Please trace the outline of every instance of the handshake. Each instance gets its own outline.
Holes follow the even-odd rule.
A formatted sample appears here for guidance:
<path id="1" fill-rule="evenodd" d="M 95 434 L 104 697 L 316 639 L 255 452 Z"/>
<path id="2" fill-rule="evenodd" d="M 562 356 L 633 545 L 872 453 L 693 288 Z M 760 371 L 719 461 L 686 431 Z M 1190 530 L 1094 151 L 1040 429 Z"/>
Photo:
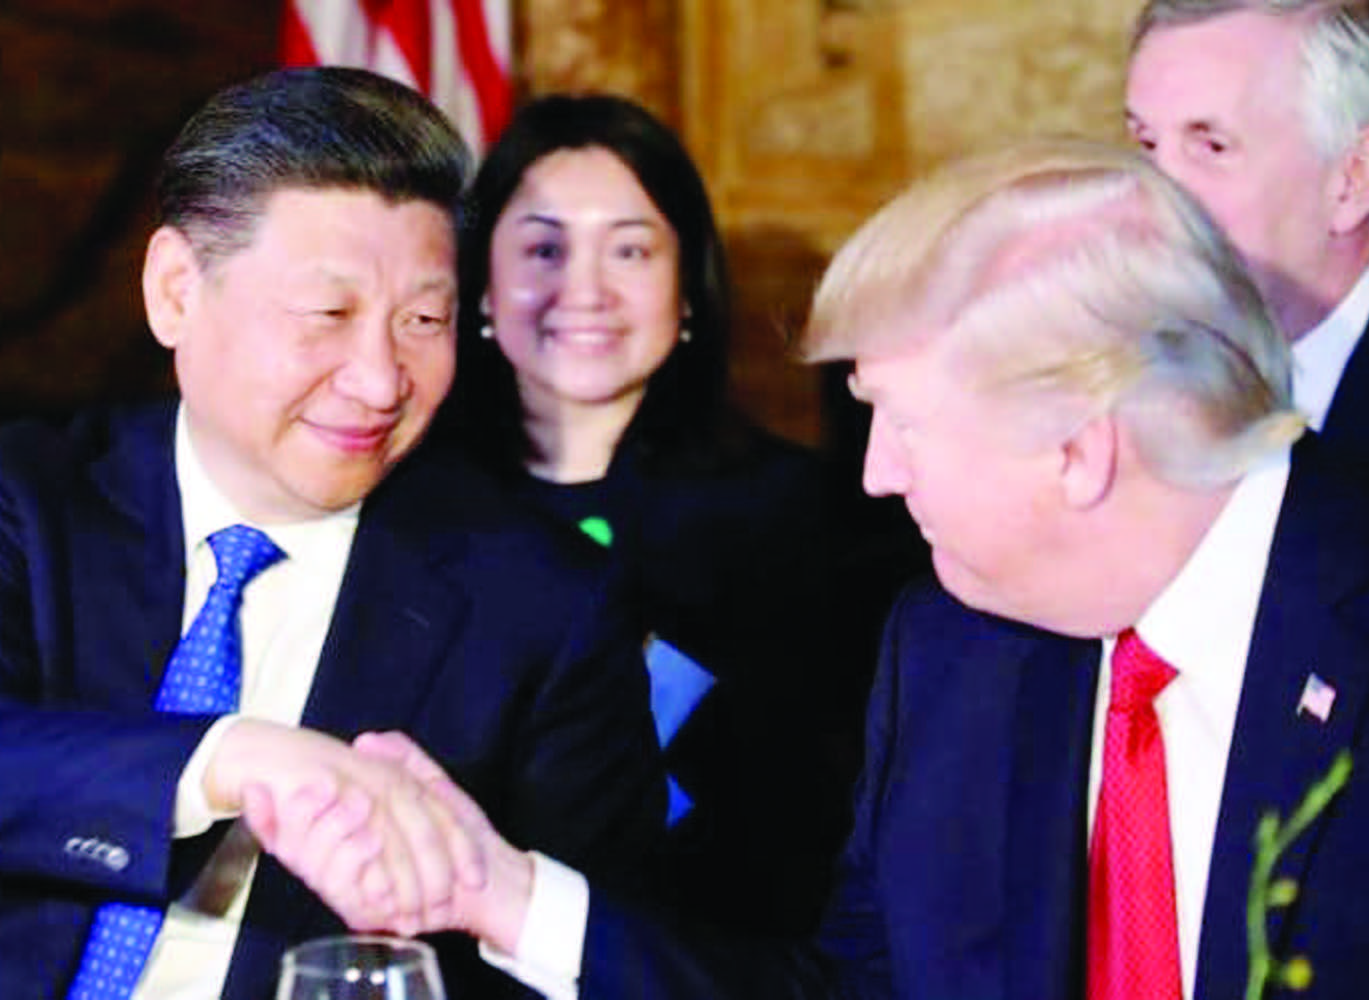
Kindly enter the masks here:
<path id="1" fill-rule="evenodd" d="M 227 729 L 204 771 L 204 791 L 213 810 L 240 814 L 261 846 L 317 894 L 354 931 L 387 931 L 406 936 L 443 930 L 461 930 L 508 954 L 515 948 L 532 890 L 532 858 L 511 846 L 496 832 L 479 806 L 408 737 L 398 732 L 362 734 L 350 745 L 324 733 L 243 718 Z"/>

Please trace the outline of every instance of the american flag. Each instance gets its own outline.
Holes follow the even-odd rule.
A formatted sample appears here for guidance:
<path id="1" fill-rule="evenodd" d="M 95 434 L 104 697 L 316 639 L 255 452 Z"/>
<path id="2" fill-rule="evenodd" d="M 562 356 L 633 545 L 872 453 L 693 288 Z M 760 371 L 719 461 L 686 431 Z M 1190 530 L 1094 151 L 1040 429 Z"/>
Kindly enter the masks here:
<path id="1" fill-rule="evenodd" d="M 1297 714 L 1308 713 L 1323 723 L 1327 721 L 1336 697 L 1336 690 L 1313 672 L 1307 678 L 1298 705 Z"/>
<path id="2" fill-rule="evenodd" d="M 367 68 L 406 83 L 425 94 L 448 115 L 477 154 L 487 148 L 508 120 L 512 105 L 510 0 L 285 0 L 280 37 L 280 56 L 283 66 L 335 64 Z"/>

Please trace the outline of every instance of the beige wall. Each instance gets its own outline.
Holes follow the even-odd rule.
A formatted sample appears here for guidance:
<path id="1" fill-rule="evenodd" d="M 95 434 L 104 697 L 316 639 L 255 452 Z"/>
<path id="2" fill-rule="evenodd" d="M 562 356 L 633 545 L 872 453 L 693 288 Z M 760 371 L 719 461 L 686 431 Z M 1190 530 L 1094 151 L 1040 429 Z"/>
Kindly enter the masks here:
<path id="1" fill-rule="evenodd" d="M 1136 0 L 613 0 L 515 0 L 520 91 L 596 88 L 634 95 L 678 127 L 701 164 L 726 232 L 738 291 L 737 382 L 743 401 L 761 420 L 794 437 L 816 441 L 823 427 L 817 376 L 787 360 L 785 336 L 800 327 L 813 282 L 830 253 L 859 221 L 915 174 L 945 158 L 1006 136 L 1054 130 L 1117 137 L 1125 34 Z M 272 64 L 277 3 L 271 0 L 11 0 L 0 7 L 0 342 L 0 414 L 32 407 L 63 406 L 106 395 L 135 395 L 162 384 L 165 370 L 142 326 L 135 284 L 149 217 L 146 194 L 151 154 L 190 107 L 218 85 Z"/>

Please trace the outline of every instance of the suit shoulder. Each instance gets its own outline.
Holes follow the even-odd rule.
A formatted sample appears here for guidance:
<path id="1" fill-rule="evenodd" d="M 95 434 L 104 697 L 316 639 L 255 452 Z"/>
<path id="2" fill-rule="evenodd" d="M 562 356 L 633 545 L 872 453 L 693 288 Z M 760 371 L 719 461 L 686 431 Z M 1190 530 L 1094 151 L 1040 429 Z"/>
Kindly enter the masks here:
<path id="1" fill-rule="evenodd" d="M 82 410 L 62 418 L 20 418 L 0 425 L 0 482 L 13 488 L 29 484 L 49 483 L 59 485 L 70 481 L 126 443 L 134 443 L 141 438 L 146 440 L 150 453 L 153 448 L 165 450 L 169 443 L 174 416 L 174 403 Z"/>
<path id="2" fill-rule="evenodd" d="M 957 600 L 929 576 L 907 585 L 894 602 L 885 631 L 886 656 L 905 663 L 914 662 L 925 665 L 941 664 L 948 667 L 962 662 L 991 658 L 1003 650 L 1033 643 L 1070 641 L 1024 624 L 973 609 Z"/>

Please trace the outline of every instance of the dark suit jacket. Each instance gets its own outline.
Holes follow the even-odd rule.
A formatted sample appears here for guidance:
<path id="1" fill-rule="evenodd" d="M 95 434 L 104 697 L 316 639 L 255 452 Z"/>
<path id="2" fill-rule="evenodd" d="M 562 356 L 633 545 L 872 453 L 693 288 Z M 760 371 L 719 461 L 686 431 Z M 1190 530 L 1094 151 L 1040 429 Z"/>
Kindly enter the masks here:
<path id="1" fill-rule="evenodd" d="M 683 941 L 622 911 L 602 893 L 592 900 L 581 997 L 884 997 L 971 1000 L 1061 1000 L 1082 997 L 1087 782 L 1099 643 L 1051 635 L 968 610 L 937 589 L 908 591 L 891 617 L 867 725 L 867 760 L 839 882 L 818 947 L 741 947 L 729 942 Z M 1292 475 L 1275 536 L 1247 667 L 1215 842 L 1198 963 L 1197 998 L 1223 1000 L 1243 995 L 1246 972 L 1245 907 L 1257 818 L 1270 807 L 1286 815 L 1342 747 L 1369 762 L 1364 731 L 1369 675 L 1369 473 L 1310 440 L 1296 447 Z M 1302 885 L 1296 904 L 1272 918 L 1271 941 L 1277 954 L 1305 953 L 1313 963 L 1317 998 L 1362 997 L 1369 977 L 1369 776 L 1357 773 L 1329 811 L 1299 839 L 1279 870 Z M 1296 711 L 1307 674 L 1314 671 L 1338 692 L 1327 723 Z"/>
<path id="2" fill-rule="evenodd" d="M 69 430 L 17 426 L 0 432 L 0 994 L 11 1000 L 60 996 L 79 956 L 94 905 L 107 898 L 164 902 L 195 863 L 197 843 L 169 838 L 175 781 L 212 719 L 153 714 L 149 707 L 181 623 L 184 580 L 183 530 L 172 462 L 172 408 L 79 421 Z M 519 843 L 613 874 L 628 870 L 646 853 L 664 821 L 663 786 L 639 646 L 601 593 L 597 552 L 556 545 L 545 532 L 511 517 L 498 490 L 451 459 L 420 453 L 399 466 L 365 503 L 302 725 L 349 737 L 361 731 L 398 728 L 416 737 Z M 298 882 L 265 857 L 255 880 L 224 996 L 254 1000 L 270 995 L 285 944 L 341 929 L 334 917 Z M 464 937 L 439 937 L 450 989 L 464 998 L 486 989 L 462 984 L 497 975 L 481 966 Z"/>
<path id="3" fill-rule="evenodd" d="M 1359 339 L 1346 364 L 1328 410 L 1322 429 L 1322 438 L 1340 447 L 1357 449 L 1360 454 L 1369 454 L 1369 329 Z"/>

